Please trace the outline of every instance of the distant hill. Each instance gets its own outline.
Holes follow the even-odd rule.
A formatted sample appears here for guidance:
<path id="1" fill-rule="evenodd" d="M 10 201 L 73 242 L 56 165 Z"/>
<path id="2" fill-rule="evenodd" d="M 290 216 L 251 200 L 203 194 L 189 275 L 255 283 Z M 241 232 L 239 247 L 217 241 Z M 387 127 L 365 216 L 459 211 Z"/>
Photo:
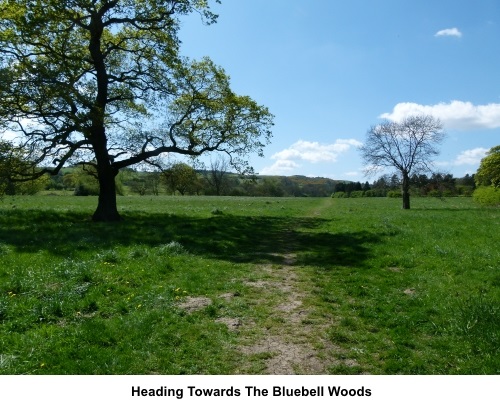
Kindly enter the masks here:
<path id="1" fill-rule="evenodd" d="M 236 173 L 229 172 L 217 173 L 222 179 L 218 191 L 208 170 L 197 170 L 197 180 L 184 187 L 186 194 L 247 196 L 266 196 L 327 197 L 332 195 L 337 184 L 352 182 L 341 180 L 335 180 L 323 177 L 310 177 L 302 175 L 285 176 L 269 175 L 254 175 L 242 176 Z M 169 189 L 158 172 L 137 171 L 129 168 L 121 171 L 116 180 L 118 193 L 127 195 L 172 194 L 178 191 Z M 70 167 L 62 170 L 58 175 L 51 178 L 47 190 L 75 190 L 75 194 L 82 195 L 94 194 L 98 193 L 98 187 L 94 178 L 90 176 L 80 167 Z"/>

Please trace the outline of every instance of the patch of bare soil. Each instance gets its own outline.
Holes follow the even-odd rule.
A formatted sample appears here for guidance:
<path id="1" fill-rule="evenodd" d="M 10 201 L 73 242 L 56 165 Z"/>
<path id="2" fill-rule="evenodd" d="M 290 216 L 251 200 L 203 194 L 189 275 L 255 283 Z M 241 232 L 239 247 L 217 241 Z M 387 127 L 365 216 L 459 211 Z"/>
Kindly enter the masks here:
<path id="1" fill-rule="evenodd" d="M 211 299 L 207 297 L 195 297 L 189 296 L 182 302 L 178 303 L 178 307 L 190 313 L 203 309 L 207 307 L 213 303 Z M 226 317 L 216 318 L 215 322 L 225 324 L 230 331 L 236 331 L 240 327 L 242 323 L 239 319 Z M 235 297 L 235 294 L 231 293 L 225 293 L 217 297 L 229 301 Z"/>
<path id="2" fill-rule="evenodd" d="M 178 304 L 178 307 L 185 310 L 190 313 L 194 312 L 195 311 L 200 310 L 212 304 L 212 300 L 210 298 L 206 297 L 194 297 L 188 296 L 185 301 L 182 302 Z"/>

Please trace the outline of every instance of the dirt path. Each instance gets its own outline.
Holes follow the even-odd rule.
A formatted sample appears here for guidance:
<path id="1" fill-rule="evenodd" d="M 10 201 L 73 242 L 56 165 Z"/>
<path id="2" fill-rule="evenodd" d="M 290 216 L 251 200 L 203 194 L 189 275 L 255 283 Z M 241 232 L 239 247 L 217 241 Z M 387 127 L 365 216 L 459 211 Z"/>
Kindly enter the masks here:
<path id="1" fill-rule="evenodd" d="M 240 344 L 236 349 L 242 353 L 242 359 L 236 374 L 262 374 L 277 375 L 306 374 L 327 374 L 330 366 L 341 363 L 351 367 L 357 364 L 349 359 L 339 360 L 341 349 L 332 344 L 327 337 L 327 331 L 337 320 L 312 306 L 310 298 L 314 295 L 314 284 L 307 272 L 300 266 L 296 266 L 296 254 L 293 250 L 293 231 L 289 229 L 283 240 L 288 242 L 286 248 L 281 247 L 282 254 L 275 254 L 277 264 L 258 265 L 249 279 L 243 281 L 251 290 L 245 299 L 245 303 L 256 309 L 255 316 L 244 319 L 220 318 L 215 321 L 223 323 L 230 329 L 239 333 Z M 180 306 L 189 312 L 211 305 L 211 300 L 204 297 L 188 297 Z M 317 217 L 332 204 L 331 199 L 326 199 L 305 216 Z M 235 295 L 228 293 L 219 297 L 231 301 Z"/>
<path id="2" fill-rule="evenodd" d="M 294 258 L 293 253 L 283 257 L 283 266 L 262 266 L 260 270 L 262 271 L 263 281 L 252 282 L 248 281 L 247 285 L 257 290 L 259 305 L 269 305 L 269 320 L 262 325 L 251 323 L 247 325 L 243 324 L 241 328 L 257 328 L 258 340 L 244 344 L 238 349 L 245 355 L 265 359 L 265 368 L 261 374 L 283 375 L 288 374 L 325 374 L 327 365 L 321 353 L 328 345 L 323 336 L 326 325 L 319 325 L 310 319 L 312 309 L 305 305 L 307 283 L 298 276 L 293 268 Z M 242 373 L 247 371 L 243 365 Z"/>
<path id="3" fill-rule="evenodd" d="M 307 279 L 299 267 L 295 266 L 296 256 L 292 250 L 281 256 L 281 265 L 263 265 L 258 269 L 261 274 L 257 281 L 247 281 L 246 285 L 255 290 L 257 296 L 256 305 L 263 305 L 269 308 L 269 320 L 260 325 L 252 322 L 246 325 L 242 323 L 242 332 L 252 328 L 257 335 L 257 339 L 248 338 L 239 349 L 244 355 L 264 359 L 266 368 L 259 373 L 275 375 L 304 374 L 326 374 L 332 363 L 332 354 L 339 350 L 326 339 L 326 331 L 333 321 L 318 313 L 308 305 L 308 297 L 313 293 L 314 287 L 312 281 Z M 312 217 L 321 215 L 321 211 L 331 205 L 329 200 L 308 214 Z M 249 372 L 242 363 L 241 373 Z"/>

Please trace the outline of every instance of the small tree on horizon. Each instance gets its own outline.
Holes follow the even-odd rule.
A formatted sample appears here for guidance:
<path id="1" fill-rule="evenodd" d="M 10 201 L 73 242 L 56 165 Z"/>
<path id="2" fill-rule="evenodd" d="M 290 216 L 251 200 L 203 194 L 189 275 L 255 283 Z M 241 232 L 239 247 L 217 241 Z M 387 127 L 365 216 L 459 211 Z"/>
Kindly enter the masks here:
<path id="1" fill-rule="evenodd" d="M 491 148 L 487 153 L 485 157 L 481 160 L 480 165 L 475 176 L 476 186 L 492 186 L 496 188 L 500 188 L 500 145 Z"/>
<path id="2" fill-rule="evenodd" d="M 193 192 L 196 188 L 196 184 L 198 181 L 197 173 L 192 167 L 185 163 L 180 162 L 174 164 L 168 169 L 162 172 L 160 177 L 162 181 L 166 186 L 169 191 L 174 195 L 177 190 L 181 195 L 185 195 L 188 192 Z"/>
<path id="3" fill-rule="evenodd" d="M 215 192 L 217 196 L 220 196 L 227 187 L 228 183 L 227 179 L 228 175 L 228 171 L 230 167 L 229 161 L 222 156 L 218 155 L 215 159 L 210 161 L 210 168 L 204 171 L 204 176 L 205 180 L 209 185 Z"/>
<path id="4" fill-rule="evenodd" d="M 403 209 L 410 209 L 410 179 L 412 175 L 424 172 L 431 172 L 432 159 L 440 153 L 437 147 L 445 138 L 441 122 L 430 115 L 409 116 L 400 122 L 394 122 L 386 121 L 369 129 L 365 143 L 360 149 L 365 167 L 365 174 L 371 174 L 385 168 L 395 169 L 401 177 L 401 185 L 403 200 Z"/>

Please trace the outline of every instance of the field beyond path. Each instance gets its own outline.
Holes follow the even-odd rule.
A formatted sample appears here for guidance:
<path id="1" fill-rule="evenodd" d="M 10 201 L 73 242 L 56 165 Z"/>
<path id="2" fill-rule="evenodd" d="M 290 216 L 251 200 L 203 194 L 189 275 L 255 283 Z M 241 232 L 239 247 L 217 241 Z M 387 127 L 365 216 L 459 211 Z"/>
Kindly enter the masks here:
<path id="1" fill-rule="evenodd" d="M 496 374 L 500 373 L 500 293 L 499 210 L 476 207 L 469 198 L 414 198 L 412 210 L 401 210 L 397 199 L 376 198 L 368 199 L 193 197 L 119 197 L 119 208 L 125 220 L 117 224 L 100 224 L 89 221 L 95 197 L 38 196 L 5 198 L 0 204 L 0 374 Z"/>

